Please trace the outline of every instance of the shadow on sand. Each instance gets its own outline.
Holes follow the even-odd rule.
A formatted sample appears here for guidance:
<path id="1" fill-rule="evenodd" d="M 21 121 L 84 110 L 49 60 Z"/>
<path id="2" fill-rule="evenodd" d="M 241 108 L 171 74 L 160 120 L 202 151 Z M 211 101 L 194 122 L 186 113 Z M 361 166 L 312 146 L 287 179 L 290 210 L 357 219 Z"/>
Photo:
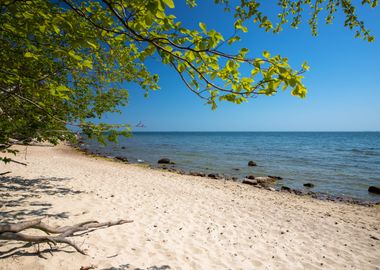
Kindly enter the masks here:
<path id="1" fill-rule="evenodd" d="M 102 270 L 170 270 L 171 268 L 171 267 L 167 265 L 157 266 L 153 266 L 146 268 L 139 268 L 133 267 L 129 264 L 126 264 L 115 267 L 105 268 L 101 269 Z"/>
<path id="2" fill-rule="evenodd" d="M 69 217 L 69 212 L 63 212 L 51 214 L 47 212 L 52 208 L 52 204 L 39 200 L 41 195 L 55 196 L 76 195 L 81 193 L 84 191 L 74 190 L 66 187 L 62 185 L 62 182 L 69 180 L 68 178 L 57 178 L 53 177 L 47 178 L 44 177 L 32 179 L 25 179 L 20 177 L 0 176 L 0 223 L 12 223 L 44 217 L 51 217 L 61 219 L 65 219 Z M 36 247 L 36 252 L 26 252 L 25 249 L 34 245 L 30 243 L 17 245 L 15 244 L 8 246 L 9 241 L 0 241 L 0 259 L 15 255 L 18 256 L 33 256 L 37 255 L 42 257 L 45 252 L 53 253 L 58 252 L 66 252 L 68 251 L 51 249 L 40 251 L 38 251 Z"/>
<path id="3" fill-rule="evenodd" d="M 63 212 L 52 215 L 47 213 L 52 206 L 50 203 L 41 202 L 36 200 L 43 194 L 52 196 L 63 195 L 73 195 L 82 193 L 82 191 L 74 190 L 60 185 L 60 183 L 70 179 L 66 178 L 57 178 L 53 177 L 47 178 L 25 179 L 20 177 L 8 177 L 4 176 L 0 178 L 0 218 L 1 222 L 14 222 L 41 217 L 45 217 L 68 218 L 67 212 Z"/>

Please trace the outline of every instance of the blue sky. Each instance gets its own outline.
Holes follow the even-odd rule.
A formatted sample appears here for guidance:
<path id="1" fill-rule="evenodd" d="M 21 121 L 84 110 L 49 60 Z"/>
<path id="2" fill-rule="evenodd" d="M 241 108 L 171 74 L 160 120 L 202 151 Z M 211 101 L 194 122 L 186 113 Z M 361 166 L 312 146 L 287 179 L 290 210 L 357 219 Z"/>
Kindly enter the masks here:
<path id="1" fill-rule="evenodd" d="M 234 48 L 224 48 L 230 51 L 243 47 L 250 48 L 249 57 L 260 57 L 263 50 L 268 50 L 272 55 L 277 54 L 288 57 L 292 67 L 300 66 L 305 59 L 312 68 L 306 73 L 304 81 L 309 91 L 306 99 L 301 99 L 291 96 L 288 90 L 271 97 L 261 96 L 244 104 L 236 105 L 225 102 L 221 103 L 216 111 L 212 111 L 210 107 L 186 88 L 173 70 L 157 61 L 149 61 L 150 71 L 159 73 L 161 90 L 151 92 L 148 98 L 144 98 L 144 92 L 133 85 L 126 86 L 131 90 L 129 104 L 120 115 L 109 115 L 104 118 L 106 122 L 135 124 L 141 121 L 148 127 L 144 128 L 134 128 L 135 131 L 380 131 L 380 8 L 372 10 L 368 7 L 358 12 L 377 39 L 372 44 L 353 37 L 355 32 L 343 27 L 343 18 L 340 13 L 332 25 L 324 25 L 321 19 L 318 37 L 311 36 L 310 30 L 305 22 L 298 30 L 288 28 L 276 35 L 268 33 L 251 23 L 244 24 L 249 28 L 249 32 L 242 35 L 242 41 L 236 44 Z M 211 0 L 204 1 L 198 7 L 190 10 L 183 5 L 182 1 L 176 1 L 176 8 L 172 11 L 185 26 L 198 28 L 198 21 L 206 22 L 208 30 L 213 28 L 221 32 L 227 37 L 233 32 L 233 20 L 231 14 L 223 13 L 222 8 L 215 6 Z M 273 15 L 273 10 L 267 10 Z"/>

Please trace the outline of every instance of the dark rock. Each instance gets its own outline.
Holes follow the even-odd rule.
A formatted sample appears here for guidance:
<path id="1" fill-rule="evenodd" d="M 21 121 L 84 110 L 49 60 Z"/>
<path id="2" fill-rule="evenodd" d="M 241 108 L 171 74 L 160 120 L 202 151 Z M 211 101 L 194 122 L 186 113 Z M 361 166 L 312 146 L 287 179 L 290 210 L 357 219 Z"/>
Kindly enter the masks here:
<path id="1" fill-rule="evenodd" d="M 304 183 L 303 186 L 309 188 L 313 188 L 314 186 L 314 184 L 310 183 Z"/>
<path id="2" fill-rule="evenodd" d="M 379 194 L 380 194 L 380 186 L 371 186 L 368 188 L 368 192 Z"/>
<path id="3" fill-rule="evenodd" d="M 124 146 L 122 146 L 121 149 L 126 149 L 126 147 Z"/>
<path id="4" fill-rule="evenodd" d="M 230 179 L 233 181 L 237 181 L 238 179 L 239 178 L 234 176 Z"/>
<path id="5" fill-rule="evenodd" d="M 272 178 L 278 180 L 282 180 L 283 178 L 278 176 L 274 176 L 268 175 L 269 178 Z"/>
<path id="6" fill-rule="evenodd" d="M 244 184 L 253 185 L 257 185 L 258 183 L 256 180 L 252 179 L 245 179 L 241 182 Z"/>
<path id="7" fill-rule="evenodd" d="M 234 171 L 239 171 L 241 169 L 239 168 L 233 168 Z"/>
<path id="8" fill-rule="evenodd" d="M 194 172 L 190 171 L 189 174 L 189 175 L 196 176 L 204 177 L 207 175 L 205 173 L 199 172 Z"/>
<path id="9" fill-rule="evenodd" d="M 281 191 L 292 192 L 292 189 L 286 186 L 282 186 L 281 189 Z"/>
<path id="10" fill-rule="evenodd" d="M 255 176 L 253 175 L 249 175 L 245 177 L 248 179 L 252 179 L 251 180 L 255 179 Z"/>
<path id="11" fill-rule="evenodd" d="M 216 179 L 220 179 L 221 178 L 219 174 L 215 173 L 211 173 L 207 175 L 209 178 Z"/>
<path id="12" fill-rule="evenodd" d="M 257 166 L 257 164 L 253 161 L 252 160 L 248 162 L 248 166 Z"/>
<path id="13" fill-rule="evenodd" d="M 173 162 L 168 158 L 160 158 L 162 159 L 158 160 L 158 163 L 161 164 L 176 164 Z"/>
<path id="14" fill-rule="evenodd" d="M 260 184 L 264 186 L 266 186 L 273 185 L 276 181 L 276 179 L 269 177 L 255 177 L 255 180 Z"/>
<path id="15" fill-rule="evenodd" d="M 123 162 L 128 162 L 128 159 L 124 157 L 118 156 L 117 156 L 114 158 Z"/>
<path id="16" fill-rule="evenodd" d="M 297 195 L 304 195 L 304 192 L 301 190 L 292 189 L 292 192 Z"/>

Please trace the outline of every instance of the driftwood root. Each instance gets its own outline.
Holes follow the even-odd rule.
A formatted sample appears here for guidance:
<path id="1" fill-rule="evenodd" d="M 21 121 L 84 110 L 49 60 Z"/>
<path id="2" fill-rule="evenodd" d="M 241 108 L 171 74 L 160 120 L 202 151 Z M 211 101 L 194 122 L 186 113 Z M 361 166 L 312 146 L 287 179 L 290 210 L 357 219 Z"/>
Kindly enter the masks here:
<path id="1" fill-rule="evenodd" d="M 63 243 L 68 245 L 74 248 L 78 252 L 84 255 L 87 255 L 83 250 L 70 240 L 66 238 L 75 236 L 75 232 L 85 232 L 91 229 L 101 228 L 105 227 L 109 227 L 134 222 L 131 220 L 116 220 L 118 221 L 100 223 L 96 221 L 88 221 L 84 222 L 71 226 L 58 227 L 54 227 L 50 226 L 42 221 L 42 219 L 36 219 L 28 221 L 19 223 L 0 223 L 0 240 L 13 240 L 32 243 L 37 244 L 43 243 L 47 243 L 50 247 L 59 243 Z M 28 229 L 34 229 L 42 231 L 47 234 L 38 236 L 25 234 L 21 232 Z"/>

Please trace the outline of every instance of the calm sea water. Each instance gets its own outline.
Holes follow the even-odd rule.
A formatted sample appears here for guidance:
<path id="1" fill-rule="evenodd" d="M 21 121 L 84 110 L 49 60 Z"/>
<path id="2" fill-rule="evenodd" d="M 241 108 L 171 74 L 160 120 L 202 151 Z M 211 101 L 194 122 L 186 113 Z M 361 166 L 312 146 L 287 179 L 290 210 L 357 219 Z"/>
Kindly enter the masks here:
<path id="1" fill-rule="evenodd" d="M 156 164 L 158 159 L 167 157 L 174 161 L 177 168 L 194 171 L 209 172 L 215 172 L 233 176 L 243 177 L 249 174 L 253 174 L 257 176 L 274 175 L 283 177 L 279 184 L 303 190 L 303 183 L 310 182 L 315 184 L 313 191 L 325 192 L 335 195 L 343 195 L 365 200 L 380 201 L 380 196 L 368 193 L 368 185 L 380 185 L 380 132 L 218 132 L 140 132 L 134 134 L 132 138 L 121 138 L 119 144 L 109 144 L 103 147 L 94 141 L 87 141 L 84 146 L 93 151 L 112 156 L 123 156 L 128 158 L 130 162 L 135 162 L 139 159 L 151 164 Z M 258 167 L 248 167 L 246 163 L 251 159 L 257 163 Z"/>

